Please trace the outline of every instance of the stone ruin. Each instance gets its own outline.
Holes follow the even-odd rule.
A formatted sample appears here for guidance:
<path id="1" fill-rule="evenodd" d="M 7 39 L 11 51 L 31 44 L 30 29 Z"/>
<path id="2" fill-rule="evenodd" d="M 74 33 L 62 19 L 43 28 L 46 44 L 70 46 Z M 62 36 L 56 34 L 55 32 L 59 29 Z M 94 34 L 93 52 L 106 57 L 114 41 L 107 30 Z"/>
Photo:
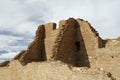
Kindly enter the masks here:
<path id="1" fill-rule="evenodd" d="M 0 63 L 0 80 L 41 80 L 39 79 L 48 80 L 98 80 L 120 80 L 120 75 L 119 77 L 120 71 L 120 43 L 120 37 L 119 37 L 115 39 L 109 39 L 105 40 L 101 39 L 101 38 L 97 32 L 90 24 L 90 23 L 82 19 L 78 19 L 70 18 L 67 20 L 61 20 L 59 23 L 59 27 L 57 28 L 55 23 L 51 23 L 40 25 L 37 30 L 35 38 L 30 44 L 26 50 L 22 51 L 18 54 L 10 61 L 6 61 L 2 63 Z M 57 75 L 62 75 L 61 77 Z M 55 73 L 57 74 L 53 74 L 53 72 Z M 53 77 L 56 76 L 58 77 Z"/>
<path id="2" fill-rule="evenodd" d="M 93 59 L 94 55 L 95 57 L 96 49 L 101 48 L 105 46 L 105 41 L 100 38 L 99 35 L 95 29 L 86 21 L 82 19 L 78 19 L 70 18 L 67 20 L 62 20 L 59 22 L 59 26 L 57 29 L 55 23 L 50 23 L 42 25 L 39 26 L 36 32 L 36 35 L 34 41 L 28 46 L 27 50 L 22 51 L 12 59 L 14 60 L 18 60 L 24 65 L 30 62 L 46 61 L 55 60 L 59 60 L 63 62 L 74 66 L 81 67 L 90 67 L 94 66 L 95 62 L 95 59 Z M 4 62 L 2 66 L 6 66 L 9 62 Z"/>

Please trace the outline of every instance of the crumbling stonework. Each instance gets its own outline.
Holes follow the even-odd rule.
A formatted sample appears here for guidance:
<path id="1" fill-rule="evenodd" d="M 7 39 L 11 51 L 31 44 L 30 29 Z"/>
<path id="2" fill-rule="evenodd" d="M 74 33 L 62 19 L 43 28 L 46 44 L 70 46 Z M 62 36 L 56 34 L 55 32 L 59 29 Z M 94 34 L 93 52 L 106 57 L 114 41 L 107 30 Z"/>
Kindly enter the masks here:
<path id="1" fill-rule="evenodd" d="M 0 80 L 115 80 L 113 79 L 112 78 L 107 76 L 107 72 L 101 71 L 94 69 L 85 69 L 79 68 L 81 69 L 72 68 L 70 69 L 67 64 L 64 64 L 58 61 L 44 62 L 34 62 L 27 64 L 29 65 L 23 66 L 16 60 L 15 60 L 10 63 L 10 66 L 6 67 L 0 68 Z M 90 71 L 91 70 L 93 71 Z"/>
<path id="2" fill-rule="evenodd" d="M 44 73 L 39 76 L 41 77 L 36 76 L 37 80 L 44 76 L 45 68 L 47 68 L 49 72 L 51 68 L 52 69 L 56 72 L 51 66 L 52 66 L 52 62 L 56 64 L 57 66 L 59 63 L 56 61 L 61 61 L 62 63 L 59 64 L 64 65 L 63 64 L 67 65 L 67 71 L 71 73 L 70 75 L 74 73 L 75 75 L 77 74 L 76 78 L 74 79 L 74 75 L 69 79 L 69 77 L 67 74 L 67 79 L 63 78 L 63 80 L 75 80 L 75 79 L 80 80 L 119 80 L 120 68 L 115 65 L 120 66 L 120 37 L 116 39 L 111 39 L 103 40 L 99 35 L 96 30 L 92 27 L 90 23 L 82 19 L 78 19 L 70 18 L 67 20 L 61 20 L 57 29 L 55 23 L 51 23 L 40 25 L 37 30 L 35 38 L 32 43 L 28 46 L 27 50 L 22 51 L 11 60 L 13 61 L 7 61 L 3 63 L 0 64 L 1 70 L 2 72 L 2 68 L 4 68 L 3 73 L 5 69 L 6 70 L 9 70 L 8 76 L 11 71 L 19 70 L 14 74 L 17 74 L 17 80 L 18 80 L 19 80 L 20 77 L 19 73 L 23 73 L 24 71 L 22 70 L 23 65 L 25 65 L 32 68 L 31 69 L 39 68 L 37 69 L 44 69 L 39 71 Z M 34 80 L 32 76 L 28 78 L 27 77 L 20 79 L 20 80 L 24 80 L 28 79 L 30 80 Z M 9 79 L 16 80 L 15 78 L 13 79 L 9 76 L 9 78 L 4 79 L 5 78 L 0 78 L 2 80 L 7 80 Z M 35 64 L 40 63 L 42 63 L 40 68 L 37 66 L 40 66 Z M 50 80 L 56 80 L 56 78 L 52 78 L 50 75 Z M 43 63 L 49 67 L 50 67 L 50 69 L 49 70 L 46 66 L 42 65 Z M 34 70 L 31 72 L 33 70 L 29 71 L 35 76 L 34 74 Z M 84 78 L 87 74 L 90 78 L 85 78 L 87 79 Z M 14 69 L 15 64 L 19 65 Z M 28 71 L 26 69 L 25 75 L 27 76 L 26 72 L 30 72 Z M 34 67 L 32 62 L 35 62 Z M 80 78 L 77 77 L 81 74 Z M 38 73 L 35 70 L 35 74 Z M 5 74 L 1 74 L 0 72 L 0 76 Z M 95 78 L 91 78 L 91 76 L 94 77 Z M 97 78 L 95 75 L 98 75 Z M 46 79 L 42 79 L 44 80 L 48 79 L 47 78 Z M 59 68 L 54 67 L 57 69 Z M 62 73 L 62 70 L 58 70 L 61 71 Z M 20 68 L 21 70 L 18 69 Z"/>
<path id="3" fill-rule="evenodd" d="M 95 65 L 95 56 L 96 50 L 105 46 L 104 40 L 102 40 L 97 32 L 88 22 L 81 19 L 78 19 L 70 18 L 67 20 L 61 20 L 59 23 L 59 27 L 60 28 L 56 29 L 56 24 L 54 23 L 49 23 L 44 25 L 40 25 L 37 30 L 36 33 L 35 39 L 33 41 L 28 47 L 27 50 L 20 52 L 17 56 L 12 59 L 15 60 L 19 60 L 22 64 L 26 64 L 33 61 L 38 61 L 55 60 L 59 60 L 64 62 L 65 63 L 70 64 L 74 66 L 85 67 L 94 67 Z"/>
<path id="4" fill-rule="evenodd" d="M 44 25 L 40 25 L 42 26 L 39 26 L 36 32 L 36 35 L 34 41 L 28 46 L 27 50 L 21 52 L 16 56 L 12 59 L 14 60 L 18 60 L 23 64 L 25 64 L 32 61 L 42 61 L 46 60 L 45 49 L 44 41 L 45 35 L 45 29 Z"/>
<path id="5" fill-rule="evenodd" d="M 8 66 L 8 65 L 10 61 L 6 61 L 2 63 L 0 63 L 0 67 L 3 67 Z"/>
<path id="6" fill-rule="evenodd" d="M 55 42 L 56 44 L 54 46 L 53 51 L 53 55 L 54 53 L 53 58 L 56 60 L 60 60 L 66 63 L 72 64 L 72 65 L 76 66 L 76 52 L 77 52 L 75 44 L 76 32 L 77 27 L 80 27 L 76 25 L 78 24 L 77 23 L 76 20 L 75 20 L 71 18 L 68 20 L 64 21 L 60 21 L 60 26 L 59 27 L 60 31 L 57 37 Z M 65 44 L 67 45 L 64 45 Z"/>
<path id="7" fill-rule="evenodd" d="M 102 43 L 102 39 L 100 38 L 98 33 L 96 32 L 94 28 L 92 28 L 90 24 L 87 22 L 81 19 L 77 19 L 75 20 L 74 18 L 70 18 L 67 20 L 61 20 L 59 24 L 59 28 L 57 30 L 56 28 L 56 24 L 54 23 L 50 23 L 43 25 L 39 26 L 37 31 L 36 32 L 36 36 L 33 42 L 28 46 L 27 50 L 24 51 L 17 55 L 14 59 L 18 59 L 21 63 L 25 64 L 33 61 L 37 61 L 54 60 L 60 60 L 66 63 L 70 64 L 74 66 L 84 66 L 89 67 L 94 65 L 95 63 L 95 61 L 93 57 L 95 56 L 95 51 L 97 48 L 101 48 Z M 88 58 L 91 57 L 93 58 Z"/>

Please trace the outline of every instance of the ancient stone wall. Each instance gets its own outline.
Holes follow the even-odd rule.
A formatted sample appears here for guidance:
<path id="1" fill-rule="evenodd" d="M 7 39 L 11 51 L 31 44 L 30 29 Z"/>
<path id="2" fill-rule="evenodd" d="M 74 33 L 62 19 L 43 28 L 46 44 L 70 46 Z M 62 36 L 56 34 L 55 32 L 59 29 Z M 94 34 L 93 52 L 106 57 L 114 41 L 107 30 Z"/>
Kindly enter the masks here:
<path id="1" fill-rule="evenodd" d="M 96 53 L 96 49 L 101 48 L 103 45 L 102 40 L 99 36 L 99 35 L 95 29 L 86 21 L 79 19 L 77 19 L 77 23 L 78 22 L 80 26 L 80 31 L 82 39 L 81 37 L 80 40 L 83 39 L 81 42 L 82 42 L 81 45 L 81 53 L 82 53 L 79 57 L 82 59 L 82 58 L 86 60 L 81 60 L 79 61 L 83 61 L 87 60 L 88 61 L 89 61 L 91 67 L 94 67 L 95 65 L 95 59 Z M 83 63 L 85 62 L 80 62 Z M 87 57 L 85 56 L 89 56 Z M 86 59 L 84 58 L 86 57 Z"/>
<path id="2" fill-rule="evenodd" d="M 92 67 L 95 63 L 96 49 L 104 47 L 103 46 L 103 41 L 99 36 L 99 34 L 95 30 L 88 22 L 81 19 L 78 19 L 70 18 L 67 20 L 61 20 L 59 23 L 59 27 L 60 28 L 56 29 L 56 24 L 54 23 L 50 23 L 43 25 L 39 26 L 36 32 L 36 34 L 35 38 L 32 43 L 28 46 L 27 50 L 20 52 L 15 58 L 14 56 L 13 60 L 19 59 L 18 60 L 23 63 L 27 63 L 33 61 L 37 61 L 54 60 L 60 60 L 64 62 L 75 66 L 84 67 Z"/>
<path id="3" fill-rule="evenodd" d="M 45 48 L 47 60 L 50 60 L 53 54 L 52 52 L 53 46 L 55 43 L 55 41 L 59 31 L 56 29 L 56 24 L 54 23 L 47 23 L 49 24 L 45 24 L 45 36 L 46 34 L 45 39 Z"/>
<path id="4" fill-rule="evenodd" d="M 98 41 L 97 36 L 98 34 L 94 31 L 92 31 L 91 26 L 87 23 L 89 22 L 83 21 L 82 21 L 79 19 L 77 20 L 80 26 L 80 30 L 83 38 L 83 40 L 85 44 L 86 50 L 87 48 L 87 53 L 90 55 L 94 55 L 94 54 L 93 50 L 94 52 L 97 47 L 98 49 Z"/>
<path id="5" fill-rule="evenodd" d="M 77 63 L 77 66 L 82 67 L 90 67 L 90 64 L 87 51 L 84 39 L 80 29 L 81 26 L 79 24 L 79 28 L 77 28 L 77 35 L 76 33 L 77 37 L 76 39 L 77 39 L 75 43 L 77 43 L 77 46 L 79 43 L 79 50 L 77 52 L 77 56 L 76 54 L 77 58 L 77 61 L 76 59 Z"/>
<path id="6" fill-rule="evenodd" d="M 37 30 L 36 33 L 35 39 L 33 41 L 28 47 L 27 50 L 20 52 L 17 56 L 12 59 L 16 59 L 14 60 L 18 59 L 22 64 L 25 64 L 32 61 L 42 61 L 46 60 L 46 56 L 44 43 L 45 33 L 45 29 L 44 25 L 40 25 Z"/>
<path id="7" fill-rule="evenodd" d="M 76 51 L 77 53 L 76 49 L 77 50 L 75 45 L 76 31 L 76 30 L 78 26 L 75 24 L 77 24 L 75 20 L 71 18 L 68 20 L 64 21 L 60 21 L 60 26 L 59 27 L 60 31 L 58 37 L 56 39 L 56 44 L 55 44 L 53 49 L 54 53 L 53 51 L 54 54 L 53 58 L 57 59 L 55 60 L 60 60 L 64 62 L 69 64 L 76 65 Z"/>
<path id="8" fill-rule="evenodd" d="M 53 58 L 57 60 L 60 60 L 66 63 L 71 64 L 75 66 L 83 66 L 90 67 L 90 63 L 88 59 L 88 54 L 86 48 L 87 44 L 86 46 L 85 43 L 81 30 L 81 26 L 75 19 L 71 18 L 67 20 L 64 20 L 60 21 L 59 26 L 59 33 L 56 39 L 53 49 Z M 86 27 L 85 25 L 84 27 Z"/>

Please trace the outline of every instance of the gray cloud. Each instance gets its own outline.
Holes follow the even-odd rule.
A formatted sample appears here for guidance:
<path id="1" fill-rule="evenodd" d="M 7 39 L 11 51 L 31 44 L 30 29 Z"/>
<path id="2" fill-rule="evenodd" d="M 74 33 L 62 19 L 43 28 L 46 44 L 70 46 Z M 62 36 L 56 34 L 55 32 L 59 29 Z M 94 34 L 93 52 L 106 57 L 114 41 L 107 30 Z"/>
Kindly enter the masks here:
<path id="1" fill-rule="evenodd" d="M 7 53 L 9 52 L 5 50 L 0 50 L 0 54 Z"/>
<path id="2" fill-rule="evenodd" d="M 22 34 L 8 30 L 0 30 L 0 34 L 3 35 L 7 35 L 8 37 L 8 35 L 12 36 L 21 37 L 28 39 L 33 38 L 33 35 L 30 35 L 26 33 L 27 34 L 23 33 L 25 34 L 21 33 Z"/>

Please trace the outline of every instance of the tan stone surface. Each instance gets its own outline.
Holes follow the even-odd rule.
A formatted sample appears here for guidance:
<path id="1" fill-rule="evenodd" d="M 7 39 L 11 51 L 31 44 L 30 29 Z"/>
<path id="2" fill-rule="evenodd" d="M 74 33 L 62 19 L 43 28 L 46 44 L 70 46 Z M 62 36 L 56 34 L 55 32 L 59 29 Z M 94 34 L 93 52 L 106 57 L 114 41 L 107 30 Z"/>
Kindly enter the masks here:
<path id="1" fill-rule="evenodd" d="M 11 62 L 9 67 L 6 67 L 0 68 L 0 80 L 110 80 L 112 79 L 108 77 L 106 72 L 100 71 L 97 72 L 97 70 L 95 71 L 94 69 L 91 71 L 85 68 L 80 68 L 80 70 L 70 67 L 66 64 L 62 63 L 58 61 L 44 62 L 34 62 L 30 63 L 23 67 L 18 61 L 13 61 Z"/>

